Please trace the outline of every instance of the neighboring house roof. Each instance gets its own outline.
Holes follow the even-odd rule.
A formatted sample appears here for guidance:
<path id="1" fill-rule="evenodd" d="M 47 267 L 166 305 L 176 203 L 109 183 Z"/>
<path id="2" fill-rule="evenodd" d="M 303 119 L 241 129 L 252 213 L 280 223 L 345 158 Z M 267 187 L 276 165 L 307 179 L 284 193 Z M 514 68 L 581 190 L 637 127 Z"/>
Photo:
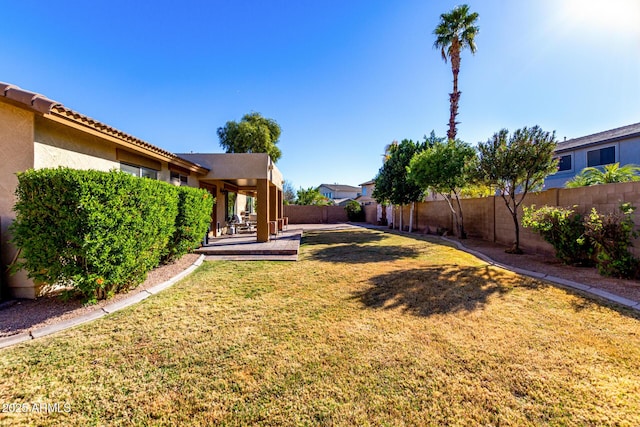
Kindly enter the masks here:
<path id="1" fill-rule="evenodd" d="M 356 187 L 347 185 L 331 184 L 322 184 L 317 188 L 324 187 L 336 192 L 358 192 L 362 189 L 360 187 Z"/>
<path id="2" fill-rule="evenodd" d="M 368 185 L 372 185 L 375 184 L 375 180 L 371 180 L 360 184 L 360 186 Z"/>
<path id="3" fill-rule="evenodd" d="M 640 136 L 640 123 L 638 123 L 629 125 L 605 131 L 582 137 L 572 139 L 557 143 L 556 152 L 561 152 L 592 145 L 616 141 L 633 137 Z"/>
<path id="4" fill-rule="evenodd" d="M 0 82 L 0 97 L 4 97 L 6 101 L 14 105 L 34 111 L 54 120 L 67 125 L 71 123 L 85 131 L 91 131 L 114 138 L 119 141 L 155 154 L 161 157 L 168 162 L 177 164 L 198 173 L 206 174 L 209 170 L 202 166 L 182 158 L 177 155 L 105 124 L 68 108 L 63 105 L 40 94 L 28 91 L 7 83 Z"/>
<path id="5" fill-rule="evenodd" d="M 350 198 L 341 198 L 339 199 L 334 199 L 334 203 L 339 206 L 344 206 L 350 201 L 354 201 L 354 199 Z"/>

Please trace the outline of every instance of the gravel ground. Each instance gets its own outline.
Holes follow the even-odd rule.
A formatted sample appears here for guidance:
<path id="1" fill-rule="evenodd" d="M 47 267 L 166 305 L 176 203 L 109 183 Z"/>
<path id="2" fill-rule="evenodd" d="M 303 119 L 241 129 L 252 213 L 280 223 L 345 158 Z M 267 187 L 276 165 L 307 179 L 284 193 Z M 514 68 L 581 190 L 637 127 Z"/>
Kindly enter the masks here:
<path id="1" fill-rule="evenodd" d="M 465 246 L 487 255 L 495 261 L 501 264 L 546 274 L 592 286 L 635 301 L 640 301 L 640 281 L 611 278 L 601 276 L 595 267 L 576 267 L 563 264 L 553 256 L 546 254 L 526 253 L 519 255 L 505 253 L 506 246 L 480 240 L 469 239 L 459 241 Z"/>
<path id="2" fill-rule="evenodd" d="M 108 300 L 100 300 L 97 304 L 85 306 L 81 301 L 63 301 L 55 296 L 46 296 L 31 300 L 29 299 L 8 301 L 0 304 L 0 337 L 13 335 L 66 320 L 73 317 L 82 315 L 141 291 L 166 281 L 188 268 L 198 259 L 199 255 L 195 254 L 187 254 L 175 263 L 159 267 L 149 272 L 146 280 L 141 284 L 127 293 L 119 294 Z"/>

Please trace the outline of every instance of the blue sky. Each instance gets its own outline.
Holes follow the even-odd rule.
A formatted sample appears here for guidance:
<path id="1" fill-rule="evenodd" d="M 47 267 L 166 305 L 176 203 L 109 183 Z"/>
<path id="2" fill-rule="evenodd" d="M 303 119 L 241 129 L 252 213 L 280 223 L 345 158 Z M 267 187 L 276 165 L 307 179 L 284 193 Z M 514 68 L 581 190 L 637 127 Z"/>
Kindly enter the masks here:
<path id="1" fill-rule="evenodd" d="M 433 33 L 441 15 L 460 3 L 452 1 L 398 0 L 200 1 L 184 0 L 180 2 L 112 0 L 50 2 L 27 0 L 3 2 L 3 23 L 0 27 L 0 80 L 45 95 L 77 111 L 172 152 L 221 152 L 215 129 L 253 110 L 277 121 L 283 129 L 279 144 L 283 155 L 277 166 L 295 188 L 331 183 L 357 185 L 376 176 L 385 146 L 394 140 L 419 139 L 433 130 L 440 136 L 446 135 L 452 77 L 450 67 L 433 47 Z M 513 129 L 539 124 L 544 130 L 555 130 L 558 139 L 578 137 L 640 121 L 640 2 L 636 0 L 484 0 L 467 2 L 480 16 L 477 55 L 463 54 L 459 85 L 461 92 L 458 137 L 472 144 L 486 140 L 501 128 Z"/>

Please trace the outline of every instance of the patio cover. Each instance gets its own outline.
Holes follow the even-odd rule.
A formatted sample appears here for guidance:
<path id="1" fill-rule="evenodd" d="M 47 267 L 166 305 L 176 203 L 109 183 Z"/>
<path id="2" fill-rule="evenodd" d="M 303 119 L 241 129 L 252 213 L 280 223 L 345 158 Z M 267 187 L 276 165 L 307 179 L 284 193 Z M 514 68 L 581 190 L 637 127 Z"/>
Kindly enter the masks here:
<path id="1" fill-rule="evenodd" d="M 282 219 L 283 213 L 283 176 L 267 153 L 181 153 L 177 155 L 210 170 L 205 176 L 198 177 L 201 183 L 215 185 L 218 192 L 226 190 L 242 194 L 257 196 L 257 242 L 265 242 L 269 240 L 269 222 Z"/>

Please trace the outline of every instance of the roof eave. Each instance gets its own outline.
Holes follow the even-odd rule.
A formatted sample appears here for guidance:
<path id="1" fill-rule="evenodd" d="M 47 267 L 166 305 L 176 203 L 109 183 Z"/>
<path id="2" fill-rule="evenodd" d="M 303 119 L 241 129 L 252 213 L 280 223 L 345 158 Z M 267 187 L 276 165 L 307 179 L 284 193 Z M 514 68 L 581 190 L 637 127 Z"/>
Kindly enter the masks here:
<path id="1" fill-rule="evenodd" d="M 634 132 L 636 133 L 631 133 L 603 139 L 597 140 L 592 141 L 584 143 L 575 142 L 571 143 L 568 141 L 566 142 L 569 147 L 557 147 L 555 151 L 559 153 L 576 150 L 576 149 L 587 148 L 596 145 L 618 142 L 619 141 L 633 138 L 640 137 L 640 132 Z"/>

